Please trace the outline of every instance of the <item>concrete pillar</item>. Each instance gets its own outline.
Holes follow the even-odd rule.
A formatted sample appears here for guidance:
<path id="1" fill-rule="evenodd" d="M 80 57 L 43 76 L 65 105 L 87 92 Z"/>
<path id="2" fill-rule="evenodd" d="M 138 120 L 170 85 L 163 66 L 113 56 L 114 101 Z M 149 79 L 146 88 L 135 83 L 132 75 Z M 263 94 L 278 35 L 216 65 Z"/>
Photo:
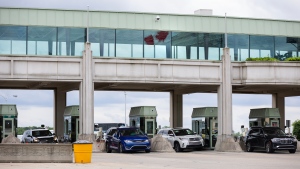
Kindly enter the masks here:
<path id="1" fill-rule="evenodd" d="M 218 88 L 218 135 L 217 142 L 215 147 L 215 151 L 242 151 L 241 147 L 240 146 L 237 142 L 235 142 L 232 136 L 232 83 L 231 85 L 232 75 L 231 70 L 232 70 L 230 54 L 230 49 L 228 48 L 224 48 L 223 50 L 222 63 L 222 82 L 220 86 Z"/>
<path id="2" fill-rule="evenodd" d="M 277 94 L 272 94 L 272 108 L 278 108 L 280 113 L 280 128 L 283 130 L 285 130 L 285 97 L 281 96 L 280 96 Z"/>
<path id="3" fill-rule="evenodd" d="M 55 89 L 57 90 L 54 90 L 54 130 L 56 135 L 60 138 L 64 136 L 64 112 L 66 105 L 66 92 L 62 91 L 59 90 L 59 89 Z"/>
<path id="4" fill-rule="evenodd" d="M 173 91 L 171 92 L 170 93 L 170 127 L 183 127 L 183 105 L 183 98 L 182 94 L 178 94 L 174 91 Z"/>
<path id="5" fill-rule="evenodd" d="M 95 138 L 94 135 L 94 94 L 93 73 L 92 54 L 90 46 L 90 43 L 86 43 L 85 46 L 85 50 L 83 53 L 83 66 L 82 64 L 83 71 L 82 69 L 83 75 L 83 80 L 80 84 L 80 92 L 79 90 L 80 96 L 79 95 L 80 100 L 80 104 L 79 106 L 80 112 L 79 121 L 79 126 L 80 130 L 79 137 L 80 140 L 88 140 L 93 142 Z"/>

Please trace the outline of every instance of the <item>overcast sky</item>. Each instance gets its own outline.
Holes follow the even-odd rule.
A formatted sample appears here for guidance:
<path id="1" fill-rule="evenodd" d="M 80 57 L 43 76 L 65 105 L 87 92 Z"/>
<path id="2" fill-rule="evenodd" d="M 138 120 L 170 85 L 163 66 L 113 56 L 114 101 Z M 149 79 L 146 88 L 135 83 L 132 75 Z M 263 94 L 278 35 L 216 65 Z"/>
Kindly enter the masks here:
<path id="1" fill-rule="evenodd" d="M 81 9 L 86 10 L 89 4 L 90 10 L 127 11 L 161 13 L 188 14 L 193 14 L 196 9 L 213 9 L 213 15 L 217 15 L 224 16 L 227 12 L 227 16 L 257 18 L 262 18 L 292 20 L 300 20 L 299 10 L 300 4 L 300 0 L 202 0 L 102 0 L 51 0 L 47 1 L 43 0 L 0 0 L 0 7 L 35 8 L 68 9 Z M 53 91 L 25 90 L 0 90 L 0 104 L 5 103 L 17 104 L 19 115 L 19 126 L 38 126 L 41 124 L 48 126 L 53 126 Z M 97 91 L 95 94 L 95 122 L 125 122 L 125 97 L 124 92 L 103 92 Z M 170 106 L 169 93 L 137 92 L 127 92 L 126 97 L 126 103 L 127 123 L 130 107 L 137 106 L 156 106 L 158 113 L 157 121 L 159 126 L 169 126 L 169 114 Z M 243 125 L 248 128 L 248 117 L 251 108 L 271 107 L 271 95 L 251 95 L 233 94 L 233 130 L 237 132 L 240 131 L 240 126 Z M 217 106 L 217 94 L 190 94 L 183 96 L 183 111 L 184 119 L 183 126 L 191 128 L 191 115 L 193 108 L 197 107 L 212 106 Z M 285 100 L 286 119 L 293 121 L 300 118 L 300 97 L 290 97 Z M 78 91 L 68 92 L 67 105 L 74 105 L 79 104 L 79 96 Z M 12 96 L 17 94 L 17 98 Z"/>

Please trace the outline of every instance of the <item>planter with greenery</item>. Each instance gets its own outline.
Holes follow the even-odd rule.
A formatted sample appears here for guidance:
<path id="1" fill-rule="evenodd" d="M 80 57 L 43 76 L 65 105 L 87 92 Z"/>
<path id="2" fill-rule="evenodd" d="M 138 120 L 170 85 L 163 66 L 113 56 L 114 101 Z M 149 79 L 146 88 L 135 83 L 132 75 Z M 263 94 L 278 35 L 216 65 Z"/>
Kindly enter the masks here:
<path id="1" fill-rule="evenodd" d="M 255 57 L 257 58 L 247 58 L 246 61 L 265 61 L 276 62 L 281 60 L 275 59 L 277 58 L 267 57 L 259 57 L 261 58 Z M 283 61 L 300 61 L 300 57 L 288 57 L 290 58 L 287 58 Z"/>

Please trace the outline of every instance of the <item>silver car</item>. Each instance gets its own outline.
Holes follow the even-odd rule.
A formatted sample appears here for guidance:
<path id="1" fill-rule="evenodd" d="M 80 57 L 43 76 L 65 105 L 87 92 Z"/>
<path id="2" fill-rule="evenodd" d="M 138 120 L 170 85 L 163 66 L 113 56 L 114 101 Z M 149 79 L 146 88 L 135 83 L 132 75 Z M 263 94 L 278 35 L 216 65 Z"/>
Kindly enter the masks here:
<path id="1" fill-rule="evenodd" d="M 180 152 L 184 150 L 185 149 L 202 149 L 204 145 L 204 143 L 203 139 L 200 135 L 196 134 L 191 130 L 187 128 L 166 128 L 168 129 L 163 129 L 159 130 L 158 134 L 162 135 L 162 137 L 166 138 L 171 144 L 173 148 L 174 148 L 176 152 Z"/>

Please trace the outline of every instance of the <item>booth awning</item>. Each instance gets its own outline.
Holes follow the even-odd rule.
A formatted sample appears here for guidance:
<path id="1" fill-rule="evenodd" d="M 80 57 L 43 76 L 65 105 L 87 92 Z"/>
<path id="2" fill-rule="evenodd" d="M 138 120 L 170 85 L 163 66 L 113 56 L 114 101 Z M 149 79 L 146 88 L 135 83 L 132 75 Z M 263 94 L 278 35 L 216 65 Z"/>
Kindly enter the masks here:
<path id="1" fill-rule="evenodd" d="M 201 107 L 197 108 L 193 108 L 192 116 L 191 116 L 192 118 L 203 117 L 217 117 L 218 113 L 218 108 L 216 107 Z"/>
<path id="2" fill-rule="evenodd" d="M 74 105 L 70 106 L 67 106 L 64 111 L 64 116 L 79 116 L 79 105 Z"/>
<path id="3" fill-rule="evenodd" d="M 249 119 L 254 118 L 280 118 L 280 116 L 279 109 L 277 108 L 260 108 L 256 109 L 250 109 Z"/>
<path id="4" fill-rule="evenodd" d="M 17 108 L 15 104 L 0 104 L 0 115 L 2 116 L 6 116 L 4 115 L 9 116 L 17 116 L 18 114 Z"/>
<path id="5" fill-rule="evenodd" d="M 130 117 L 138 116 L 143 117 L 149 117 L 149 116 L 153 117 L 157 117 L 157 113 L 156 108 L 155 106 L 140 106 L 136 107 L 131 107 L 130 113 L 129 116 Z"/>

